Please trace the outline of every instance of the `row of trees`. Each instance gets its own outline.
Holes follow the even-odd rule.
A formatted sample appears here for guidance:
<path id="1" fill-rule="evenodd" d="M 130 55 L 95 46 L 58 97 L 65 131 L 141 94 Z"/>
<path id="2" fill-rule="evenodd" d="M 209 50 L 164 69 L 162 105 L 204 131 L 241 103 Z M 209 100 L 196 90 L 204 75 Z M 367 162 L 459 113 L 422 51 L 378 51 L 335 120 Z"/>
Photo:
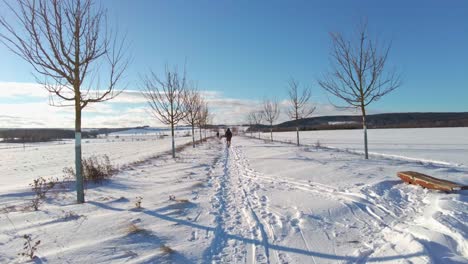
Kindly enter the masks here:
<path id="1" fill-rule="evenodd" d="M 0 41 L 14 53 L 21 57 L 35 69 L 37 82 L 42 84 L 49 93 L 51 106 L 70 106 L 75 108 L 75 159 L 77 198 L 79 203 L 84 203 L 84 194 L 81 155 L 81 122 L 83 109 L 90 104 L 111 100 L 121 93 L 123 89 L 117 89 L 129 62 L 125 53 L 127 49 L 126 40 L 107 27 L 106 10 L 92 0 L 18 0 L 4 3 L 10 13 L 11 17 L 0 16 Z M 366 106 L 402 85 L 397 74 L 384 72 L 390 46 L 380 46 L 379 42 L 368 37 L 365 25 L 358 34 L 358 41 L 354 42 L 347 40 L 339 33 L 331 34 L 333 44 L 331 58 L 333 63 L 330 73 L 319 80 L 319 85 L 330 93 L 343 100 L 348 106 L 360 108 L 362 112 L 366 155 L 367 159 Z M 175 156 L 174 127 L 183 120 L 192 126 L 192 135 L 196 124 L 201 128 L 207 124 L 209 119 L 208 107 L 193 85 L 187 83 L 185 72 L 181 75 L 176 69 L 171 70 L 167 66 L 164 76 L 160 78 L 152 72 L 144 78 L 145 90 L 144 94 L 153 115 L 163 123 L 171 126 L 173 156 Z M 296 120 L 307 117 L 314 111 L 309 107 L 310 91 L 299 92 L 297 82 L 291 80 L 290 87 L 291 110 L 289 113 L 291 118 Z M 279 117 L 279 108 L 277 100 L 265 100 L 262 111 L 251 114 L 250 118 L 254 124 L 260 124 L 263 119 L 270 124 L 271 139 L 273 124 Z"/>
<path id="2" fill-rule="evenodd" d="M 144 78 L 144 88 L 141 95 L 145 97 L 148 104 L 151 114 L 162 123 L 171 127 L 172 149 L 172 157 L 175 158 L 175 127 L 181 122 L 190 125 L 192 129 L 192 136 L 193 146 L 195 149 L 195 127 L 199 126 L 200 140 L 202 140 L 202 128 L 206 127 L 211 119 L 208 104 L 202 96 L 193 82 L 188 82 L 186 76 L 186 70 L 181 75 L 175 66 L 172 70 L 166 65 L 164 77 L 161 78 L 153 72 Z"/>
<path id="3" fill-rule="evenodd" d="M 75 160 L 77 199 L 79 203 L 84 203 L 84 181 L 82 173 L 81 127 L 82 111 L 90 104 L 108 101 L 119 95 L 124 90 L 117 88 L 127 68 L 129 61 L 125 53 L 127 49 L 126 40 L 108 28 L 106 10 L 92 0 L 18 0 L 14 1 L 3 1 L 9 12 L 10 18 L 6 18 L 5 14 L 0 16 L 0 42 L 28 63 L 34 68 L 36 81 L 42 84 L 49 93 L 51 105 L 60 107 L 70 106 L 75 108 Z M 192 135 L 197 124 L 201 128 L 207 125 L 209 118 L 208 106 L 194 86 L 187 84 L 185 72 L 181 75 L 176 70 L 169 70 L 167 66 L 163 79 L 152 72 L 144 79 L 145 89 L 143 93 L 154 116 L 164 124 L 170 125 L 172 129 L 172 153 L 175 158 L 174 127 L 183 120 L 192 126 Z M 193 135 L 194 147 L 196 141 Z"/>
<path id="4" fill-rule="evenodd" d="M 289 106 L 287 112 L 289 119 L 297 121 L 301 119 L 310 117 L 315 110 L 317 108 L 310 103 L 311 93 L 311 88 L 301 88 L 299 82 L 294 79 L 290 79 L 288 87 L 288 104 Z M 251 127 L 254 125 L 258 128 L 264 121 L 270 126 L 270 139 L 273 140 L 273 124 L 278 120 L 280 113 L 280 103 L 275 99 L 265 99 L 262 105 L 262 109 L 253 111 L 249 113 L 247 118 L 248 122 Z M 296 121 L 296 129 L 297 145 L 300 146 L 299 127 L 299 123 Z"/>
<path id="5" fill-rule="evenodd" d="M 394 70 L 387 71 L 387 61 L 391 45 L 383 43 L 370 37 L 367 28 L 367 23 L 362 23 L 355 34 L 356 38 L 346 39 L 342 33 L 330 33 L 332 44 L 330 57 L 331 65 L 330 71 L 322 76 L 317 81 L 319 86 L 327 92 L 340 100 L 344 105 L 334 105 L 340 108 L 354 108 L 361 110 L 364 141 L 365 158 L 368 159 L 368 144 L 366 114 L 367 106 L 401 86 L 402 82 L 400 75 Z M 304 89 L 299 93 L 299 83 L 293 79 L 289 82 L 288 97 L 289 109 L 288 113 L 291 120 L 297 120 L 311 116 L 315 109 L 309 102 L 311 94 L 309 89 Z M 249 124 L 259 126 L 264 121 L 270 125 L 270 137 L 273 141 L 272 128 L 279 115 L 279 108 L 278 101 L 264 100 L 263 109 L 252 112 L 248 115 Z M 300 145 L 298 121 L 297 123 L 297 145 Z"/>

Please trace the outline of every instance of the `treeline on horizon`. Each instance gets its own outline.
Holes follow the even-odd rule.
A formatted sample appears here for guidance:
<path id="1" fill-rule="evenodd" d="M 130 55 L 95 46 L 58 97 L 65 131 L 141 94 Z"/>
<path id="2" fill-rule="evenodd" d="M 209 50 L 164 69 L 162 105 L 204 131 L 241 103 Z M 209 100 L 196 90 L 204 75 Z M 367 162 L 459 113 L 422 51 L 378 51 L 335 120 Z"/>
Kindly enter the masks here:
<path id="1" fill-rule="evenodd" d="M 423 128 L 446 127 L 468 127 L 468 112 L 462 113 L 400 113 L 378 114 L 368 116 L 368 125 L 370 129 L 397 128 Z M 321 130 L 334 130 L 357 129 L 362 129 L 361 116 L 322 116 L 316 117 L 289 121 L 273 126 L 273 131 L 278 132 L 295 131 L 297 123 L 300 131 Z M 13 129 L 0 129 L 0 143 L 21 143 L 44 142 L 75 138 L 75 132 L 71 129 L 28 128 L 15 128 Z M 101 128 L 82 132 L 82 138 L 95 138 L 99 135 L 107 135 L 111 133 L 123 131 L 130 129 L 143 129 L 149 126 L 137 126 L 139 127 L 117 128 Z M 265 125 L 253 125 L 246 131 L 269 131 L 269 126 Z M 216 128 L 216 125 L 211 125 L 206 128 Z"/>
<path id="2" fill-rule="evenodd" d="M 0 143 L 21 143 L 44 142 L 55 141 L 65 139 L 75 139 L 75 131 L 71 129 L 40 128 L 14 128 L 12 129 L 0 129 Z M 101 134 L 106 134 L 127 130 L 130 128 L 101 128 L 96 130 L 86 131 L 81 132 L 83 138 L 95 138 Z M 144 128 L 142 127 L 134 127 L 133 129 Z"/>
<path id="3" fill-rule="evenodd" d="M 73 130 L 61 129 L 53 129 L 33 128 L 21 129 L 6 129 L 0 130 L 0 137 L 1 139 L 0 143 L 23 143 L 42 142 L 46 142 L 59 140 L 64 139 L 71 139 L 75 138 L 75 133 Z M 91 138 L 96 137 L 96 134 L 93 132 L 82 132 L 82 138 Z"/>
<path id="4" fill-rule="evenodd" d="M 468 112 L 460 113 L 393 113 L 369 115 L 367 122 L 368 128 L 373 129 L 398 128 L 424 128 L 447 127 L 468 127 Z M 298 126 L 300 131 L 319 130 L 332 130 L 355 129 L 362 129 L 362 121 L 361 116 L 321 116 L 297 120 L 287 121 L 273 126 L 273 131 L 278 132 L 295 131 Z M 269 131 L 269 126 L 265 125 L 259 125 L 255 126 L 251 126 L 247 131 Z"/>

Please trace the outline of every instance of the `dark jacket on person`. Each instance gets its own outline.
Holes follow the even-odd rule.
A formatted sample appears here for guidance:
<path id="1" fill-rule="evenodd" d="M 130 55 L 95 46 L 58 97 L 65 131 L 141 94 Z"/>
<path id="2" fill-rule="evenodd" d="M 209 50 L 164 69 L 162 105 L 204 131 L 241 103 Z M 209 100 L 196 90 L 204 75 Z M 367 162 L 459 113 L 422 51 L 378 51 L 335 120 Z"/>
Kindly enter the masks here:
<path id="1" fill-rule="evenodd" d="M 232 131 L 231 133 L 230 129 L 227 129 L 226 133 L 225 134 L 225 138 L 226 136 L 227 140 L 231 140 L 232 136 Z"/>

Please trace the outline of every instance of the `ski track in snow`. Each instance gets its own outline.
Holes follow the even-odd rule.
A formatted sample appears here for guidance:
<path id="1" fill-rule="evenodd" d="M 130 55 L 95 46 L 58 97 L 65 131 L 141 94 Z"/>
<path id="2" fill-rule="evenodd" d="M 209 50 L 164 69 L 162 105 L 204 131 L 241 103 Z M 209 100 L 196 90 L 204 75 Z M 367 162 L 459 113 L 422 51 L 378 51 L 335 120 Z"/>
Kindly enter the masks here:
<path id="1" fill-rule="evenodd" d="M 343 228 L 358 228 L 361 236 L 361 248 L 347 257 L 341 257 L 343 263 L 361 263 L 385 261 L 393 258 L 380 254 L 390 248 L 397 248 L 399 244 L 398 238 L 407 238 L 414 248 L 423 248 L 427 256 L 413 255 L 414 263 L 436 263 L 443 257 L 431 254 L 431 247 L 419 233 L 412 231 L 413 226 L 418 226 L 419 215 L 424 212 L 440 226 L 436 229 L 444 238 L 456 243 L 461 255 L 466 254 L 466 234 L 462 222 L 456 230 L 451 230 L 442 224 L 444 222 L 459 223 L 446 213 L 439 217 L 434 212 L 428 213 L 431 203 L 423 202 L 426 192 L 409 193 L 400 204 L 386 200 L 378 193 L 380 186 L 365 185 L 360 192 L 343 191 L 331 186 L 316 182 L 291 179 L 286 177 L 280 178 L 273 178 L 256 171 L 249 166 L 249 162 L 242 150 L 243 145 L 233 145 L 230 149 L 225 148 L 222 156 L 214 167 L 210 181 L 216 188 L 216 194 L 212 200 L 216 226 L 212 243 L 204 255 L 204 262 L 221 263 L 229 262 L 258 263 L 295 263 L 289 252 L 279 250 L 275 245 L 285 244 L 284 238 L 296 237 L 302 241 L 304 250 L 314 252 L 314 241 L 309 239 L 299 222 L 307 215 L 306 212 L 296 209 L 295 217 L 286 217 L 280 212 L 269 208 L 269 196 L 258 194 L 285 187 L 289 189 L 312 193 L 325 201 L 336 201 L 352 214 L 353 220 L 342 223 L 338 221 L 334 224 Z M 335 228 L 322 231 L 333 245 L 332 251 L 336 256 L 335 232 L 340 232 Z M 310 254 L 307 259 L 311 263 L 322 263 L 322 261 Z M 394 253 L 402 254 L 406 253 L 404 249 L 400 249 Z M 398 191 L 400 195 L 404 195 L 399 188 L 390 191 Z M 331 224 L 324 221 L 323 225 Z M 290 226 L 292 231 L 285 227 Z"/>
<path id="2" fill-rule="evenodd" d="M 245 184 L 242 177 L 245 170 L 240 163 L 238 155 L 235 150 L 235 147 L 225 149 L 222 159 L 215 165 L 213 175 L 210 180 L 211 184 L 217 188 L 216 193 L 212 200 L 212 204 L 214 211 L 216 226 L 212 243 L 204 256 L 204 262 L 222 263 L 229 262 L 270 263 L 270 258 L 269 239 L 273 235 L 271 230 L 259 217 L 257 211 L 260 205 L 254 191 L 249 189 Z"/>
<path id="3" fill-rule="evenodd" d="M 417 191 L 407 190 L 403 191 L 399 188 L 390 188 L 389 192 L 399 192 L 402 201 L 395 201 L 382 197 L 380 183 L 373 185 L 365 185 L 358 194 L 347 190 L 343 191 L 331 186 L 316 182 L 291 179 L 286 177 L 280 178 L 274 178 L 247 168 L 246 177 L 256 181 L 261 181 L 283 186 L 292 189 L 296 189 L 317 194 L 326 200 L 337 200 L 350 211 L 356 221 L 364 226 L 360 228 L 361 236 L 371 238 L 363 243 L 367 249 L 362 250 L 347 263 L 355 263 L 378 262 L 388 259 L 384 256 L 378 255 L 389 248 L 397 248 L 402 238 L 409 239 L 404 243 L 411 244 L 416 248 L 421 247 L 426 255 L 414 254 L 415 263 L 439 263 L 446 260 L 450 263 L 468 263 L 468 247 L 466 227 L 466 210 L 468 206 L 466 202 L 451 197 L 450 201 L 459 206 L 459 214 L 443 209 L 443 205 L 439 205 L 440 200 L 440 193 L 422 190 L 418 187 L 414 187 Z M 449 250 L 431 242 L 432 238 L 439 242 L 452 244 L 460 256 L 451 256 L 451 261 L 446 258 L 452 254 Z M 298 230 L 309 252 L 310 248 L 302 231 Z M 401 254 L 406 253 L 404 247 L 397 252 Z M 462 200 L 466 200 L 461 193 Z M 312 258 L 313 263 L 317 262 Z"/>

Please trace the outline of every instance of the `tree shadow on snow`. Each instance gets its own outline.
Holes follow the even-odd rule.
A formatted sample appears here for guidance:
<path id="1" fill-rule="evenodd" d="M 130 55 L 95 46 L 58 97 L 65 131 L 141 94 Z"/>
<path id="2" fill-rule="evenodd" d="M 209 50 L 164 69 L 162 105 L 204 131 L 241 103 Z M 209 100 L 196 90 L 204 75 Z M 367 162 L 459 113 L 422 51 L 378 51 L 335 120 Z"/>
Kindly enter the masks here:
<path id="1" fill-rule="evenodd" d="M 204 226 L 191 221 L 175 218 L 158 212 L 158 210 L 153 211 L 149 210 L 145 210 L 144 213 L 157 218 L 193 228 L 202 230 L 206 232 L 213 232 L 214 236 L 213 241 L 219 241 L 236 240 L 241 241 L 247 244 L 262 245 L 266 247 L 270 250 L 280 251 L 321 258 L 339 261 L 348 261 L 355 262 L 360 260 L 361 256 L 343 256 L 330 254 L 311 251 L 303 249 L 272 244 L 268 241 L 263 241 L 255 239 L 247 238 L 241 236 L 224 233 L 220 227 L 214 227 Z M 414 257 L 423 256 L 424 252 L 414 253 L 405 255 L 401 255 L 367 258 L 367 261 L 379 262 L 380 261 L 389 261 Z M 209 247 L 204 254 L 204 258 L 208 257 L 208 251 L 213 250 Z M 210 261 L 209 259 L 204 259 L 204 261 Z"/>
<path id="2" fill-rule="evenodd" d="M 144 209 L 140 212 L 150 216 L 166 221 L 200 230 L 207 232 L 212 232 L 214 235 L 213 241 L 220 241 L 237 240 L 247 244 L 259 245 L 267 247 L 269 250 L 273 250 L 320 258 L 337 261 L 357 262 L 361 260 L 362 256 L 347 256 L 330 254 L 318 252 L 297 248 L 273 244 L 269 241 L 264 241 L 256 239 L 248 238 L 236 235 L 225 233 L 220 226 L 213 227 L 201 225 L 195 222 L 183 219 L 179 219 L 169 215 L 174 205 L 170 205 L 154 210 L 148 210 Z M 365 261 L 374 262 L 393 261 L 401 259 L 405 259 L 428 255 L 423 251 L 421 252 L 402 255 L 375 257 L 369 257 Z M 189 263 L 192 262 L 181 254 L 176 252 L 169 253 L 168 263 L 174 262 L 183 263 Z M 104 209 L 115 211 L 129 211 L 123 209 L 115 208 L 105 204 L 94 202 L 88 202 Z M 145 261 L 141 263 L 153 263 L 161 261 L 164 262 L 159 255 Z M 208 248 L 203 255 L 204 257 L 204 261 L 212 261 L 206 258 L 210 257 L 209 252 L 214 249 Z M 136 237 L 126 239 L 136 239 L 136 241 L 142 241 Z M 153 241 L 161 241 L 159 237 Z M 169 209 L 169 214 L 165 214 L 162 212 L 167 212 Z"/>

